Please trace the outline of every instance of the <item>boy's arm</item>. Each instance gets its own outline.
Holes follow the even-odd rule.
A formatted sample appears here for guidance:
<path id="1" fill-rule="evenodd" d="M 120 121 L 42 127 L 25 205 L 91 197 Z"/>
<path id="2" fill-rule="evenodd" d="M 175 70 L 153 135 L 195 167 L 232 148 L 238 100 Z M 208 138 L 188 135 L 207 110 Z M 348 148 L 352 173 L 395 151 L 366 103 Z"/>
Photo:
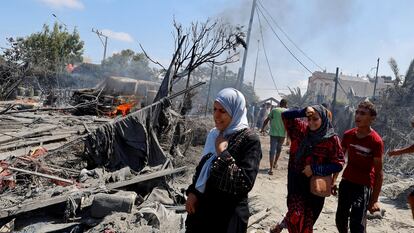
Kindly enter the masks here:
<path id="1" fill-rule="evenodd" d="M 337 189 L 338 189 L 336 185 L 336 181 L 338 177 L 340 172 L 336 172 L 338 173 L 333 173 L 332 184 L 332 195 L 336 195 L 337 193 Z M 343 153 L 345 157 L 346 153 L 347 148 L 343 147 Z M 346 165 L 346 161 L 345 164 L 344 164 L 342 169 L 343 171 Z"/>
<path id="2" fill-rule="evenodd" d="M 368 210 L 372 213 L 380 210 L 380 206 L 378 200 L 378 199 L 381 189 L 383 181 L 383 158 L 382 156 L 380 157 L 374 158 L 374 164 L 375 174 L 374 185 L 371 199 L 368 208 Z"/>
<path id="3" fill-rule="evenodd" d="M 395 156 L 407 153 L 414 153 L 414 144 L 410 146 L 404 148 L 398 149 L 393 150 L 388 153 L 389 156 Z"/>
<path id="4" fill-rule="evenodd" d="M 270 120 L 270 117 L 267 117 L 264 122 L 262 126 L 261 132 L 263 133 L 266 126 Z"/>

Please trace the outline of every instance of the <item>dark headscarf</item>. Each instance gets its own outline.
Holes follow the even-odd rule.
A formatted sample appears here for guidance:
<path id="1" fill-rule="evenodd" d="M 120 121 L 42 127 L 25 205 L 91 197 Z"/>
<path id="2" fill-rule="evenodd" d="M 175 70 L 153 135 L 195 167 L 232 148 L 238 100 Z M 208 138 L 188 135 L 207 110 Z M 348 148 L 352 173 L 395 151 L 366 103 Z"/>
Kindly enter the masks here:
<path id="1" fill-rule="evenodd" d="M 314 146 L 319 143 L 330 138 L 336 134 L 334 131 L 332 124 L 328 117 L 328 110 L 324 107 L 321 105 L 315 105 L 310 107 L 316 110 L 315 111 L 319 113 L 320 116 L 322 121 L 321 125 L 317 130 L 313 131 L 308 128 L 310 127 L 308 127 L 306 135 L 299 145 L 299 148 L 296 154 L 296 160 L 298 160 L 304 155 L 309 154 L 312 150 L 313 146 Z"/>

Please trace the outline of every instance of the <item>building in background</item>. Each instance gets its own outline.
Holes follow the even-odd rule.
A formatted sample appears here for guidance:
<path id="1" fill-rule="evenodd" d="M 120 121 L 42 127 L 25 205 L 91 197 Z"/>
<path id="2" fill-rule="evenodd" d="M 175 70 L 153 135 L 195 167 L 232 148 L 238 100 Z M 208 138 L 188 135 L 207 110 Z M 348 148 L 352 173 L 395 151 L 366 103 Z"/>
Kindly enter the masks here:
<path id="1" fill-rule="evenodd" d="M 343 75 L 342 72 L 339 75 L 339 83 L 337 89 L 337 102 L 348 103 L 348 97 L 349 95 L 357 97 L 372 97 L 375 83 L 375 78 L 371 79 L 357 75 L 358 76 Z M 316 71 L 312 75 L 308 80 L 308 90 L 311 94 L 311 101 L 315 103 L 332 102 L 334 93 L 335 83 L 335 73 L 331 73 Z M 378 78 L 376 90 L 376 96 L 381 95 L 384 90 L 388 87 L 394 85 L 391 77 L 386 76 L 382 76 Z"/>

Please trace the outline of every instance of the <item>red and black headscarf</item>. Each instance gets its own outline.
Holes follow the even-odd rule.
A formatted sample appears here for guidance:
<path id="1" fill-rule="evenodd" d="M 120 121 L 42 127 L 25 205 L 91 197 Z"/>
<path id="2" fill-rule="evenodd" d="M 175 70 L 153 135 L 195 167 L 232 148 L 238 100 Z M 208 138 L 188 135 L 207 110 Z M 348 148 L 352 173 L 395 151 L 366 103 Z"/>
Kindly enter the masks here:
<path id="1" fill-rule="evenodd" d="M 335 135 L 334 129 L 330 120 L 329 119 L 328 114 L 328 110 L 324 107 L 321 105 L 315 105 L 313 106 L 309 106 L 312 107 L 320 115 L 322 122 L 320 127 L 316 130 L 312 130 L 308 127 L 306 135 L 300 144 L 298 150 L 296 154 L 296 160 L 298 160 L 304 155 L 305 155 L 309 154 L 312 150 L 313 146 L 314 146 L 319 143 L 330 138 Z"/>

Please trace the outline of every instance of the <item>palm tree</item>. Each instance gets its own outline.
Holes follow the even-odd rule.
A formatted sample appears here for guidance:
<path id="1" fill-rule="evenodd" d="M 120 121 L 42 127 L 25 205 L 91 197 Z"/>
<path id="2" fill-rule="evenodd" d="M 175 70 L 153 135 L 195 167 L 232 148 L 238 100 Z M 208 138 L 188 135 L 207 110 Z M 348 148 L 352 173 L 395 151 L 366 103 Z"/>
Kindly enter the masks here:
<path id="1" fill-rule="evenodd" d="M 392 102 L 399 101 L 397 102 L 409 103 L 413 100 L 414 94 L 414 58 L 411 62 L 401 86 L 401 80 L 397 63 L 394 58 L 390 58 L 389 62 L 388 62 L 394 74 L 396 80 L 395 83 L 394 88 L 389 90 L 387 94 L 387 98 L 391 98 Z"/>
<path id="2" fill-rule="evenodd" d="M 400 77 L 398 65 L 395 59 L 391 57 L 388 62 L 392 71 L 393 71 L 395 77 L 395 81 L 394 84 L 396 88 L 401 82 L 401 78 Z"/>
<path id="3" fill-rule="evenodd" d="M 304 107 L 309 105 L 311 101 L 310 99 L 310 95 L 311 96 L 309 91 L 305 92 L 302 96 L 301 90 L 299 87 L 291 89 L 292 88 L 288 87 L 290 94 L 285 94 L 281 96 L 285 99 L 286 99 L 290 106 L 300 107 Z"/>
<path id="4" fill-rule="evenodd" d="M 411 62 L 409 67 L 406 73 L 404 81 L 402 87 L 405 87 L 410 89 L 413 90 L 414 86 L 414 58 Z"/>

